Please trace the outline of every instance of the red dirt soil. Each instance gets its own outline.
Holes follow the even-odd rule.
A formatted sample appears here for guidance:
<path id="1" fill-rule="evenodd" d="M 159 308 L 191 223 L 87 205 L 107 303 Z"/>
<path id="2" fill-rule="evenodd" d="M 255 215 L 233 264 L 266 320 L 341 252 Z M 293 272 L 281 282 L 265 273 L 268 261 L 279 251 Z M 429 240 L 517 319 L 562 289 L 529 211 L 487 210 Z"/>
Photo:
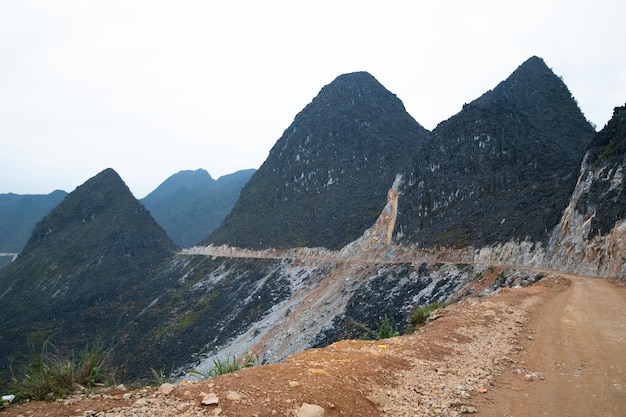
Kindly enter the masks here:
<path id="1" fill-rule="evenodd" d="M 437 311 L 434 320 L 413 334 L 379 341 L 342 341 L 322 349 L 312 349 L 290 357 L 283 363 L 252 368 L 212 379 L 138 390 L 108 389 L 88 394 L 80 394 L 54 402 L 34 402 L 13 405 L 0 412 L 0 417 L 59 416 L 338 416 L 458 416 L 475 413 L 481 416 L 527 416 L 550 415 L 575 416 L 626 416 L 626 289 L 601 280 L 552 273 L 532 287 L 505 289 L 490 297 L 468 299 Z M 201 405 L 207 397 L 218 404 Z M 306 409 L 305 403 L 317 406 Z"/>

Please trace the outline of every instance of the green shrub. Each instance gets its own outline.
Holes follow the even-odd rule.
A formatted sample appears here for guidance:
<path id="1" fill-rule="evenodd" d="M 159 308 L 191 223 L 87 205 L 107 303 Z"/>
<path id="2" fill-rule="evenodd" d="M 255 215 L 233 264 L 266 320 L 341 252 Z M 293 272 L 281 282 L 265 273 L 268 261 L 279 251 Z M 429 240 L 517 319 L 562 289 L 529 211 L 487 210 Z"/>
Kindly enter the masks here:
<path id="1" fill-rule="evenodd" d="M 88 343 L 80 353 L 78 362 L 76 365 L 76 383 L 88 387 L 93 387 L 99 383 L 108 383 L 112 382 L 112 377 L 110 368 L 106 364 L 107 355 L 101 342 L 98 341 L 91 344 Z"/>
<path id="2" fill-rule="evenodd" d="M 398 330 L 386 314 L 385 315 L 378 326 L 376 330 L 377 335 L 377 339 L 384 339 L 392 337 L 398 336 L 399 334 Z"/>
<path id="3" fill-rule="evenodd" d="M 217 357 L 213 359 L 214 368 L 209 371 L 208 375 L 212 377 L 228 374 L 242 369 L 254 367 L 258 362 L 258 357 L 250 352 L 247 352 L 243 358 L 239 359 L 233 354 L 229 354 L 226 360 L 221 360 Z"/>
<path id="4" fill-rule="evenodd" d="M 432 313 L 432 312 L 445 306 L 442 303 L 436 302 L 428 305 L 415 308 L 412 312 L 410 316 L 410 321 L 415 328 L 416 326 L 426 324 Z"/>
<path id="5" fill-rule="evenodd" d="M 107 382 L 105 363 L 106 355 L 100 343 L 88 344 L 84 350 L 80 352 L 77 362 L 61 357 L 50 342 L 46 340 L 38 351 L 33 344 L 29 342 L 30 352 L 27 361 L 23 368 L 20 376 L 13 376 L 11 390 L 18 400 L 52 400 L 64 397 L 74 390 L 77 384 L 88 387 L 92 387 L 99 383 Z"/>
<path id="6" fill-rule="evenodd" d="M 473 268 L 472 265 L 465 263 L 457 263 L 456 266 L 456 268 L 460 271 L 470 270 Z"/>
<path id="7" fill-rule="evenodd" d="M 171 383 L 172 381 L 171 374 L 166 374 L 164 369 L 162 369 L 158 371 L 156 369 L 152 368 L 151 367 L 151 371 L 153 376 L 153 382 L 157 385 L 159 386 L 165 383 Z"/>
<path id="8" fill-rule="evenodd" d="M 529 286 L 537 282 L 545 277 L 545 275 L 541 273 L 540 273 L 531 278 L 523 280 L 522 279 L 521 285 L 525 287 L 528 286 Z"/>
<path id="9" fill-rule="evenodd" d="M 393 323 L 389 318 L 387 314 L 386 314 L 377 326 L 375 330 L 372 330 L 364 326 L 366 332 L 364 333 L 362 338 L 365 340 L 378 340 L 398 336 L 399 332 Z"/>
<path id="10" fill-rule="evenodd" d="M 499 288 L 505 285 L 507 277 L 506 276 L 504 273 L 505 272 L 500 272 L 494 282 L 494 286 L 495 288 Z"/>

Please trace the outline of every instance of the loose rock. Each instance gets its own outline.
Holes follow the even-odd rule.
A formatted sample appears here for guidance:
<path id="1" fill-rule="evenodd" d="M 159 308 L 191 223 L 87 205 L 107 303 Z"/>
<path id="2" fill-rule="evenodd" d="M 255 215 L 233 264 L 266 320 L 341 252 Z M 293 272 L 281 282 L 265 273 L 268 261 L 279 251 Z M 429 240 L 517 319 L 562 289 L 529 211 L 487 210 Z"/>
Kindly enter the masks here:
<path id="1" fill-rule="evenodd" d="M 320 406 L 315 404 L 303 403 L 297 411 L 296 413 L 296 417 L 320 417 L 324 416 L 325 412 L 324 408 Z"/>
<path id="2" fill-rule="evenodd" d="M 168 395 L 176 388 L 175 385 L 174 385 L 170 383 L 164 383 L 159 387 L 158 392 L 165 395 Z"/>
<path id="3" fill-rule="evenodd" d="M 219 399 L 215 394 L 211 393 L 206 395 L 205 395 L 201 401 L 201 404 L 205 406 L 215 405 L 219 404 Z"/>

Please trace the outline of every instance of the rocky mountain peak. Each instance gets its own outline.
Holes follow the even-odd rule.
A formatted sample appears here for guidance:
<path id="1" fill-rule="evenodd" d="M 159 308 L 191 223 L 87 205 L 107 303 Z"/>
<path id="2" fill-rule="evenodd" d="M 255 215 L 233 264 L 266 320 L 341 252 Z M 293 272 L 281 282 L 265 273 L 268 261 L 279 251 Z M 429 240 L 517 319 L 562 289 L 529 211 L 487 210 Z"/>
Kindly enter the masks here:
<path id="1" fill-rule="evenodd" d="M 243 189 L 239 200 L 226 220 L 204 243 L 225 244 L 255 248 L 304 246 L 338 248 L 353 240 L 374 223 L 386 202 L 387 191 L 393 183 L 397 173 L 403 169 L 417 150 L 418 143 L 426 138 L 428 131 L 418 124 L 406 111 L 401 101 L 366 71 L 342 75 L 321 89 L 319 93 L 295 118 L 272 149 L 266 161 Z"/>
<path id="2" fill-rule="evenodd" d="M 55 241 L 59 243 L 69 241 L 79 245 L 78 240 L 95 244 L 105 244 L 109 233 L 113 234 L 128 227 L 139 231 L 138 227 L 143 227 L 141 235 L 131 236 L 125 232 L 124 237 L 129 239 L 128 244 L 136 238 L 145 243 L 134 242 L 140 246 L 144 244 L 153 247 L 156 242 L 160 242 L 168 250 L 174 247 L 160 227 L 156 223 L 145 209 L 134 197 L 120 176 L 113 169 L 108 168 L 91 178 L 67 195 L 65 199 L 37 224 L 24 250 L 24 256 L 45 241 Z M 153 243 L 149 243 L 150 238 L 156 238 Z M 118 236 L 115 241 L 120 241 Z"/>
<path id="3" fill-rule="evenodd" d="M 11 318 L 11 325 L 5 327 L 0 345 L 0 369 L 5 369 L 26 350 L 28 339 L 35 343 L 49 338 L 60 349 L 82 349 L 87 341 L 101 340 L 107 348 L 111 346 L 129 320 L 140 313 L 163 289 L 151 279 L 158 270 L 174 253 L 177 249 L 147 211 L 134 197 L 126 185 L 114 170 L 106 169 L 74 190 L 46 216 L 38 222 L 26 246 L 18 258 L 0 271 L 0 317 Z"/>
<path id="4" fill-rule="evenodd" d="M 397 231 L 401 239 L 426 246 L 479 246 L 529 238 L 544 242 L 558 222 L 575 184 L 576 174 L 586 147 L 594 133 L 563 81 L 550 70 L 540 58 L 532 57 L 515 70 L 505 81 L 464 107 L 459 113 L 439 124 L 417 154 L 400 195 Z"/>
<path id="5" fill-rule="evenodd" d="M 206 170 L 202 169 L 195 170 L 185 170 L 177 172 L 169 177 L 142 200 L 147 205 L 149 205 L 153 199 L 158 199 L 158 195 L 166 193 L 175 193 L 179 191 L 179 189 L 207 189 L 213 187 L 216 182 Z"/>

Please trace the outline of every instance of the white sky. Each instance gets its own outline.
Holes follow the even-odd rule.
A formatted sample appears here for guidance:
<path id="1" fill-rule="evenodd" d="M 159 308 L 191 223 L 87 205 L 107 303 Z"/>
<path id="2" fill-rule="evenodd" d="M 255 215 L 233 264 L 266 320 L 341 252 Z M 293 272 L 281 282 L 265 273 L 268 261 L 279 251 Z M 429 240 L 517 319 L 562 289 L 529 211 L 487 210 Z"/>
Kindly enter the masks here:
<path id="1" fill-rule="evenodd" d="M 179 170 L 204 168 L 215 178 L 242 169 L 259 167 L 296 114 L 338 75 L 365 69 L 402 100 L 410 114 L 429 130 L 504 79 L 531 55 L 540 56 L 566 83 L 588 119 L 602 129 L 615 107 L 626 103 L 626 3 L 622 0 L 565 1 L 535 0 L 514 3 L 501 0 L 448 1 L 392 0 L 241 1 L 67 0 L 0 0 L 0 193 L 48 193 L 59 188 L 69 192 L 108 166 L 116 170 L 139 199 Z"/>

